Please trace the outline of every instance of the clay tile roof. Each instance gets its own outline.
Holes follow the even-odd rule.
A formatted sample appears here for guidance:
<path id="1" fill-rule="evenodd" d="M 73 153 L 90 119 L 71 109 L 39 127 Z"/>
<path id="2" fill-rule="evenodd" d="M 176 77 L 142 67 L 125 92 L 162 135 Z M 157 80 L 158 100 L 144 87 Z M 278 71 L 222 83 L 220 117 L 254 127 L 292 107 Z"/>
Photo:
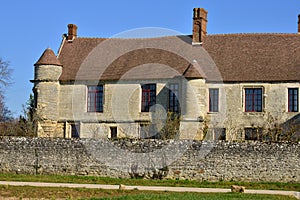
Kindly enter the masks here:
<path id="1" fill-rule="evenodd" d="M 115 38 L 111 39 L 91 38 L 77 38 L 71 43 L 66 41 L 63 45 L 58 58 L 63 65 L 64 69 L 60 78 L 61 81 L 78 80 L 100 80 L 141 79 L 154 79 L 173 78 L 178 76 L 182 76 L 190 64 L 190 61 L 180 55 L 170 51 L 165 47 L 168 45 L 172 46 L 172 42 L 178 41 L 176 42 L 186 43 L 175 36 L 173 37 L 130 39 L 119 39 Z M 205 76 L 195 70 L 188 73 L 194 78 L 202 78 Z M 187 46 L 191 49 L 190 45 Z"/>
<path id="2" fill-rule="evenodd" d="M 190 65 L 188 61 L 177 55 L 171 52 L 165 50 L 150 48 L 146 48 L 144 49 L 139 49 L 131 51 L 121 56 L 109 65 L 102 75 L 102 79 L 106 80 L 123 79 L 150 79 L 171 78 L 182 75 L 186 67 Z M 197 74 L 197 77 L 201 77 L 201 75 Z"/>
<path id="3" fill-rule="evenodd" d="M 128 74 L 127 78 L 169 78 L 172 74 L 167 69 L 159 70 L 164 66 L 168 66 L 174 69 L 178 74 L 188 78 L 204 78 L 210 81 L 241 82 L 271 82 L 294 81 L 300 81 L 300 35 L 296 34 L 229 34 L 227 35 L 208 35 L 205 40 L 202 46 L 192 46 L 191 38 L 187 36 L 178 36 L 157 38 L 141 39 L 117 39 L 89 38 L 76 38 L 72 43 L 65 41 L 63 44 L 58 58 L 64 67 L 60 81 L 79 80 L 118 80 Z M 133 43 L 140 47 L 133 50 L 125 51 Z M 165 49 L 167 45 L 175 46 L 175 53 Z M 177 40 L 182 40 L 184 46 L 176 45 Z M 44 62 L 43 55 L 37 64 Z M 156 47 L 160 45 L 162 48 L 151 48 L 152 44 Z M 203 53 L 198 53 L 205 50 L 207 56 Z M 199 64 L 195 65 L 194 61 Z"/>
<path id="4" fill-rule="evenodd" d="M 74 42 L 69 42 L 65 41 L 62 45 L 61 51 L 58 57 L 59 60 L 63 65 L 64 66 L 62 74 L 60 78 L 60 80 L 74 80 L 76 79 L 76 75 L 81 65 L 92 50 L 101 42 L 105 40 L 106 39 L 98 38 L 76 38 L 72 41 Z"/>
<path id="5" fill-rule="evenodd" d="M 208 35 L 203 46 L 208 52 L 214 61 L 220 72 L 224 81 L 243 82 L 254 82 L 299 81 L 300 79 L 300 35 L 296 34 L 230 34 L 226 35 Z"/>
<path id="6" fill-rule="evenodd" d="M 62 65 L 55 55 L 52 49 L 48 48 L 43 52 L 43 53 L 41 57 L 39 59 L 34 65 L 36 66 L 37 65 L 53 65 L 62 66 Z"/>
<path id="7" fill-rule="evenodd" d="M 190 64 L 187 68 L 183 74 L 184 77 L 189 78 L 195 78 L 199 77 L 208 78 L 204 75 L 205 73 L 200 69 L 201 70 L 197 69 L 196 68 L 193 64 Z"/>

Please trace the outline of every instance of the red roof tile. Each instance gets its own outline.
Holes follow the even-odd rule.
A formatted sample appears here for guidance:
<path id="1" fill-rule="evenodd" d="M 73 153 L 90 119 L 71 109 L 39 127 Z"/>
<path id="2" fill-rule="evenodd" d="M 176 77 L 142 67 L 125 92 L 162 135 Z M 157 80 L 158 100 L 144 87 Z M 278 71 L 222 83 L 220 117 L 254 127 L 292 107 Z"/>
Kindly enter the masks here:
<path id="1" fill-rule="evenodd" d="M 36 66 L 37 65 L 53 65 L 62 66 L 62 65 L 55 55 L 52 49 L 48 48 L 43 52 L 43 53 L 41 57 L 39 59 L 34 65 Z"/>
<path id="2" fill-rule="evenodd" d="M 64 68 L 60 80 L 64 81 L 75 80 L 118 80 L 123 78 L 134 79 L 138 79 L 169 78 L 175 75 L 182 75 L 187 78 L 205 78 L 209 81 L 251 82 L 300 81 L 300 35 L 294 34 L 234 34 L 230 35 L 208 35 L 205 40 L 203 46 L 192 46 L 191 36 L 180 36 L 156 38 L 144 39 L 113 39 L 91 38 L 77 38 L 72 42 L 64 42 L 58 59 L 63 64 Z"/>
<path id="3" fill-rule="evenodd" d="M 104 39 L 82 38 L 76 38 L 72 43 L 66 42 L 63 45 L 59 58 L 64 67 L 60 80 L 64 81 L 75 80 L 109 80 L 132 79 L 153 79 L 172 78 L 176 76 L 182 76 L 183 74 L 190 64 L 190 59 L 180 53 L 180 46 L 173 48 L 172 42 L 184 43 L 191 52 L 193 47 L 177 37 L 166 37 L 164 38 L 142 39 Z M 192 76 L 196 78 L 202 78 L 205 76 L 197 72 Z M 189 54 L 187 51 L 185 54 Z"/>
<path id="4" fill-rule="evenodd" d="M 211 35 L 207 37 L 203 46 L 207 50 L 214 61 L 220 72 L 224 81 L 252 82 L 295 81 L 300 81 L 300 35 L 296 34 L 233 34 L 231 35 Z"/>

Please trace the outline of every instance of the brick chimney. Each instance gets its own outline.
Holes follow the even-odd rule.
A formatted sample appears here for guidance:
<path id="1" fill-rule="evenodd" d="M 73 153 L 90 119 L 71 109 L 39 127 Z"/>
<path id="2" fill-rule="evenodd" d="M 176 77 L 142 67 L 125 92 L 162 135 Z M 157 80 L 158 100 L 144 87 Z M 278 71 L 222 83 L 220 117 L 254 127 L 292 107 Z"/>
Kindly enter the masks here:
<path id="1" fill-rule="evenodd" d="M 193 36 L 192 41 L 193 45 L 199 45 L 203 43 L 206 35 L 207 33 L 206 29 L 207 23 L 207 16 L 208 12 L 203 8 L 194 8 L 193 25 Z"/>
<path id="2" fill-rule="evenodd" d="M 68 24 L 68 33 L 67 40 L 69 41 L 73 41 L 77 36 L 77 26 L 74 24 Z"/>
<path id="3" fill-rule="evenodd" d="M 300 34 L 300 13 L 298 16 L 298 34 Z"/>

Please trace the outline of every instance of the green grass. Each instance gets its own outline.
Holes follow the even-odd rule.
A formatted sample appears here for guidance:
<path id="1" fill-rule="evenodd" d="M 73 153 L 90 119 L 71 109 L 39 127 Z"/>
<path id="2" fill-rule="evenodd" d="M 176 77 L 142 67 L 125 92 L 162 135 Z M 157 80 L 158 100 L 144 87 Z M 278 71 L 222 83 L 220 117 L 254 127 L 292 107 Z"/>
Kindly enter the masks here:
<path id="1" fill-rule="evenodd" d="M 6 186 L 0 186 L 0 199 L 7 198 L 12 198 L 12 197 L 21 199 L 23 198 L 42 199 L 40 198 L 49 199 L 64 199 L 95 198 L 109 198 L 121 196 L 140 194 L 142 194 L 142 191 L 137 191 L 131 190 L 133 191 L 121 190 L 109 190 L 97 189 L 75 188 L 71 188 L 55 187 L 57 188 L 49 187 L 42 187 L 20 186 L 10 186 L 4 185 Z"/>
<path id="2" fill-rule="evenodd" d="M 163 194 L 143 194 L 127 195 L 118 197 L 108 198 L 93 198 L 90 200 L 105 200 L 109 199 L 120 200 L 167 200 L 165 199 L 174 200 L 197 200 L 201 199 L 206 200 L 241 200 L 239 199 L 255 200 L 259 199 L 260 200 L 292 200 L 296 199 L 296 198 L 285 196 L 262 195 L 248 194 L 233 194 L 229 193 L 223 194 L 207 194 L 187 193 L 167 193 Z"/>
<path id="3" fill-rule="evenodd" d="M 199 193 L 186 193 L 164 192 L 138 191 L 140 190 L 107 190 L 97 189 L 75 188 L 64 188 L 60 187 L 56 188 L 38 187 L 32 187 L 26 186 L 22 187 L 18 186 L 0 186 L 0 199 L 7 198 L 14 198 L 21 199 L 25 198 L 34 199 L 71 199 L 94 200 L 113 199 L 118 200 L 122 199 L 127 200 L 145 200 L 149 199 L 154 200 L 156 199 L 185 200 L 203 199 L 208 200 L 241 200 L 239 199 L 256 200 L 258 199 L 263 200 L 296 200 L 296 198 L 287 196 L 273 195 L 240 194 L 232 193 L 217 193 L 213 194 Z"/>
<path id="4" fill-rule="evenodd" d="M 152 186 L 165 186 L 190 187 L 213 188 L 230 188 L 231 185 L 242 185 L 246 187 L 246 189 L 255 189 L 278 190 L 283 190 L 300 191 L 300 183 L 289 183 L 267 182 L 228 182 L 224 181 L 216 182 L 208 182 L 206 181 L 202 182 L 190 180 L 156 180 L 134 179 L 121 179 L 104 177 L 86 176 L 70 176 L 48 175 L 33 175 L 11 174 L 0 174 L 0 181 L 14 181 L 37 182 L 76 183 L 89 184 L 107 184 L 116 185 L 120 184 L 129 185 Z"/>

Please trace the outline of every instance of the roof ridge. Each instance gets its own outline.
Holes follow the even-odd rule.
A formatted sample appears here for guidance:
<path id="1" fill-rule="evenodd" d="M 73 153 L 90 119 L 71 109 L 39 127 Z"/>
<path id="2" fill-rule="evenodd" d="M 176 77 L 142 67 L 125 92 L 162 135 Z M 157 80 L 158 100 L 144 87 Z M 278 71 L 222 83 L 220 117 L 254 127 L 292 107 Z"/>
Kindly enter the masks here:
<path id="1" fill-rule="evenodd" d="M 191 35 L 171 35 L 169 36 L 164 36 L 154 37 L 150 37 L 130 38 L 108 37 L 107 38 L 101 37 L 78 37 L 75 39 L 102 39 L 104 40 L 109 39 L 124 40 L 139 40 L 143 39 L 145 40 L 158 39 L 173 38 L 178 37 L 187 36 L 187 37 Z"/>
<path id="2" fill-rule="evenodd" d="M 168 53 L 162 54 L 157 49 L 156 53 L 143 52 L 143 54 L 136 54 L 135 50 L 118 60 L 119 64 L 107 66 L 92 63 L 87 67 L 91 67 L 89 73 L 83 75 L 83 78 L 92 79 L 97 78 L 95 71 L 92 67 L 94 65 L 98 67 L 107 67 L 111 71 L 107 71 L 108 77 L 111 81 L 111 77 L 118 77 L 123 71 L 136 64 L 144 63 L 146 58 L 150 61 L 157 59 L 164 59 L 164 63 L 169 63 L 170 66 L 175 66 L 189 78 L 207 77 L 207 80 L 214 81 L 220 77 L 213 72 L 215 68 L 219 70 L 221 78 L 225 81 L 241 81 L 245 82 L 254 81 L 283 81 L 281 80 L 299 81 L 300 73 L 298 69 L 300 65 L 300 34 L 292 33 L 233 33 L 229 34 L 213 34 L 208 36 L 201 47 L 201 52 L 210 57 L 204 57 L 200 54 L 196 53 L 197 48 L 193 47 L 190 39 L 189 47 L 183 55 L 191 55 L 195 60 L 199 60 L 199 67 L 196 65 L 188 67 L 186 64 L 176 57 L 168 56 Z M 111 39 L 117 44 L 110 48 L 116 48 L 120 50 L 127 49 L 127 42 L 142 42 L 150 43 L 154 41 L 161 45 L 165 45 L 162 41 L 167 42 L 171 45 L 177 45 L 173 41 L 177 38 L 192 37 L 189 35 L 180 35 L 176 36 L 164 36 L 159 38 L 81 38 L 81 37 L 74 39 L 73 45 L 67 45 L 63 48 L 59 58 L 64 67 L 63 73 L 59 80 L 75 80 L 77 71 L 89 54 L 100 42 Z M 180 50 L 181 46 L 175 47 Z M 162 75 L 157 72 L 157 76 Z M 107 47 L 104 45 L 99 48 Z M 151 73 L 156 75 L 154 71 Z"/>
<path id="3" fill-rule="evenodd" d="M 74 39 L 107 39 L 109 38 L 100 37 L 96 37 L 92 36 L 94 37 L 77 37 Z"/>
<path id="4" fill-rule="evenodd" d="M 225 33 L 223 34 L 209 34 L 206 36 L 248 36 L 255 35 L 253 36 L 266 35 L 285 35 L 285 36 L 289 35 L 294 36 L 299 35 L 300 37 L 300 34 L 296 33 Z"/>
<path id="5" fill-rule="evenodd" d="M 102 37 L 78 37 L 75 39 L 83 39 L 100 40 L 107 40 L 111 39 L 116 40 L 145 40 L 164 39 L 168 39 L 170 38 L 183 37 L 185 36 L 188 37 L 192 36 L 188 34 L 184 34 L 182 35 L 171 35 L 167 36 L 151 37 L 132 38 L 128 38 L 110 37 L 106 37 L 108 38 Z M 300 37 L 300 34 L 296 33 L 222 33 L 218 34 L 210 34 L 206 35 L 209 37 L 220 36 L 297 36 L 299 35 Z"/>

